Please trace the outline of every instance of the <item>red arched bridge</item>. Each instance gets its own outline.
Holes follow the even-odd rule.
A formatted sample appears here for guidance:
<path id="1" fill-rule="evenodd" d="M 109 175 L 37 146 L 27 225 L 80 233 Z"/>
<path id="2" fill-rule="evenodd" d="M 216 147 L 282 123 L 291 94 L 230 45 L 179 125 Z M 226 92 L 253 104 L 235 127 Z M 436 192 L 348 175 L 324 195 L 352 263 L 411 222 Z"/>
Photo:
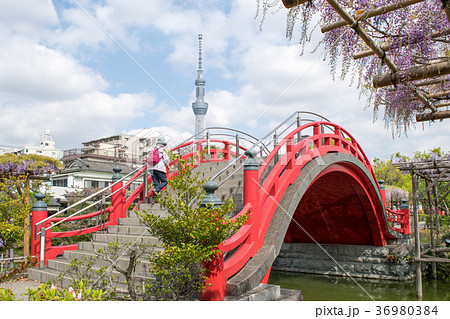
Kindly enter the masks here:
<path id="1" fill-rule="evenodd" d="M 203 139 L 193 138 L 175 147 L 172 151 L 179 152 L 186 158 L 198 155 L 198 151 L 206 150 L 207 155 L 198 158 L 198 165 L 207 162 L 228 161 L 230 167 L 243 157 L 243 208 L 237 216 L 250 212 L 248 220 L 242 228 L 218 247 L 226 254 L 214 262 L 209 280 L 211 284 L 201 299 L 208 300 L 222 300 L 227 295 L 238 296 L 268 280 L 271 267 L 280 250 L 282 242 L 294 243 L 345 244 L 382 246 L 393 240 L 409 237 L 409 209 L 389 210 L 385 204 L 384 186 L 378 184 L 370 162 L 357 142 L 345 129 L 320 117 L 311 121 L 300 116 L 317 116 L 307 112 L 296 112 L 260 141 L 242 132 L 227 133 L 228 139 L 212 137 L 212 127 L 203 132 Z M 32 224 L 32 254 L 39 257 L 42 266 L 65 250 L 77 249 L 77 245 L 52 247 L 51 242 L 52 238 L 76 236 L 101 230 L 110 225 L 116 225 L 119 218 L 125 218 L 128 209 L 135 200 L 144 201 L 149 194 L 147 185 L 151 180 L 144 165 L 131 176 L 113 179 L 111 190 L 111 206 L 89 214 L 84 214 L 80 211 L 68 217 L 47 217 L 46 207 L 40 207 L 39 202 L 33 207 Z M 103 216 L 105 212 L 109 213 L 108 220 L 93 227 L 67 232 L 53 232 L 52 227 L 63 222 Z M 144 182 L 128 196 L 126 190 L 137 178 L 143 178 Z M 214 180 L 228 169 L 224 169 L 214 176 Z"/>

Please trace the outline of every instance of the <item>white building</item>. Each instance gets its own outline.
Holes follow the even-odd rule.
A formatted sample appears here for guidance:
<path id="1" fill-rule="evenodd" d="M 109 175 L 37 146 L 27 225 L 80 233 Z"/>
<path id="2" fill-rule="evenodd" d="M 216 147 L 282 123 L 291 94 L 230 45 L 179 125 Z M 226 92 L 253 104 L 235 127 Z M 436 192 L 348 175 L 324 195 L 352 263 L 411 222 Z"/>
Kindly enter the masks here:
<path id="1" fill-rule="evenodd" d="M 122 134 L 102 138 L 82 143 L 84 148 L 65 150 L 61 159 L 65 168 L 57 174 L 51 176 L 51 190 L 56 198 L 63 199 L 66 193 L 71 193 L 75 191 L 80 191 L 86 188 L 95 188 L 100 189 L 109 186 L 114 175 L 113 168 L 118 166 L 122 169 L 121 173 L 124 177 L 135 169 L 143 165 L 149 152 L 156 144 L 157 137 L 138 137 L 126 134 Z M 144 180 L 141 178 L 130 186 L 129 190 L 132 191 Z"/>
<path id="2" fill-rule="evenodd" d="M 57 159 L 61 158 L 62 153 L 60 149 L 56 149 L 55 143 L 52 138 L 51 131 L 48 129 L 45 130 L 44 138 L 40 140 L 40 145 L 36 147 L 37 146 L 29 146 L 27 145 L 22 149 L 14 153 L 19 155 L 24 154 L 32 154 L 48 156 Z"/>
<path id="3" fill-rule="evenodd" d="M 82 143 L 84 147 L 80 150 L 82 154 L 90 154 L 99 156 L 99 158 L 112 159 L 120 161 L 124 161 L 135 164 L 144 163 L 149 152 L 156 144 L 157 137 L 141 137 L 125 134 L 121 134 L 108 137 L 106 137 Z"/>
<path id="4" fill-rule="evenodd" d="M 122 169 L 121 173 L 124 177 L 133 171 L 132 167 L 123 163 L 108 162 L 95 159 L 79 158 L 75 158 L 69 167 L 67 167 L 60 172 L 51 176 L 51 192 L 54 194 L 55 198 L 64 198 L 66 193 L 70 193 L 83 190 L 85 188 L 93 188 L 100 189 L 108 186 L 111 184 L 114 173 L 113 168 L 118 166 Z M 133 192 L 142 181 L 142 178 L 131 185 L 128 190 Z"/>

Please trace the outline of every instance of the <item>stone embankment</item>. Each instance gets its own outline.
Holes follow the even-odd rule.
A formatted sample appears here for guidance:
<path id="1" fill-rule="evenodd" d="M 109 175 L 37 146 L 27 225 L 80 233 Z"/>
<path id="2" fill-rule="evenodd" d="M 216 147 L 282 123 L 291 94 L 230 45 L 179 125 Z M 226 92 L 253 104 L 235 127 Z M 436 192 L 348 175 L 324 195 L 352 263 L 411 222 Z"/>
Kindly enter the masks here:
<path id="1" fill-rule="evenodd" d="M 414 254 L 414 245 L 389 245 L 381 247 L 352 245 L 322 245 L 302 243 L 283 243 L 280 253 L 275 262 L 272 269 L 282 271 L 299 272 L 304 273 L 359 277 L 364 278 L 395 280 L 407 280 L 413 278 L 415 273 L 415 266 L 412 261 Z"/>

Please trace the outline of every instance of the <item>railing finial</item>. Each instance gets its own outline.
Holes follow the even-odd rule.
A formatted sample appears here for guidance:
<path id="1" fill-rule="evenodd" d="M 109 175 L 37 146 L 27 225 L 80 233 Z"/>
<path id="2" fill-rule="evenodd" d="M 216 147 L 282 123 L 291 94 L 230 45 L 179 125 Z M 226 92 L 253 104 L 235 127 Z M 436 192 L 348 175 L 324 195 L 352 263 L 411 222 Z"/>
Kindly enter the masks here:
<path id="1" fill-rule="evenodd" d="M 39 192 L 35 194 L 35 198 L 38 200 L 33 204 L 32 208 L 32 211 L 47 211 L 47 204 L 42 200 L 47 196 L 44 194 Z"/>
<path id="2" fill-rule="evenodd" d="M 222 201 L 213 193 L 218 189 L 218 184 L 214 182 L 210 181 L 209 181 L 203 185 L 203 187 L 207 194 L 205 196 L 200 206 L 202 207 L 206 207 L 210 206 L 214 207 L 218 207 L 222 205 Z"/>

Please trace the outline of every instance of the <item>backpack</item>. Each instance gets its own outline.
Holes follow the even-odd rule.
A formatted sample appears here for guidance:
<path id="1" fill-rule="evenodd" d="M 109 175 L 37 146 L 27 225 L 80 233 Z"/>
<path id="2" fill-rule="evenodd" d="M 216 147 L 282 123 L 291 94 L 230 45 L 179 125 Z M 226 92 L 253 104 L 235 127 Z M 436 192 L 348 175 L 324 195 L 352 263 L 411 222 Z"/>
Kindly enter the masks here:
<path id="1" fill-rule="evenodd" d="M 156 148 L 149 152 L 149 154 L 147 158 L 147 162 L 148 164 L 153 166 L 157 164 L 161 161 L 162 157 L 159 152 L 160 148 Z"/>

